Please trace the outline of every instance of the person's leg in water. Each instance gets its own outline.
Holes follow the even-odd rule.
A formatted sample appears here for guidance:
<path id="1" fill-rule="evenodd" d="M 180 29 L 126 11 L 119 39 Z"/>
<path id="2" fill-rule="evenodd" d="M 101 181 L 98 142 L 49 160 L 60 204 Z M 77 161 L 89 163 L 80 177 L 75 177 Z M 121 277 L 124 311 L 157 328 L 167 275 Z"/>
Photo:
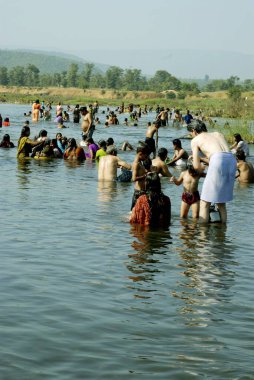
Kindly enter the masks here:
<path id="1" fill-rule="evenodd" d="M 200 201 L 193 203 L 191 207 L 192 209 L 192 217 L 193 219 L 197 219 L 199 218 L 200 202 Z"/>
<path id="2" fill-rule="evenodd" d="M 226 223 L 227 221 L 227 215 L 226 204 L 224 203 L 219 203 L 215 204 L 217 205 L 220 215 L 221 221 L 222 223 Z"/>
<path id="3" fill-rule="evenodd" d="M 180 214 L 180 218 L 187 218 L 188 216 L 188 214 L 190 207 L 191 206 L 186 203 L 182 201 L 181 204 Z"/>
<path id="4" fill-rule="evenodd" d="M 201 200 L 200 203 L 200 208 L 199 219 L 201 223 L 208 223 L 209 221 L 209 212 L 211 203 L 203 200 Z"/>

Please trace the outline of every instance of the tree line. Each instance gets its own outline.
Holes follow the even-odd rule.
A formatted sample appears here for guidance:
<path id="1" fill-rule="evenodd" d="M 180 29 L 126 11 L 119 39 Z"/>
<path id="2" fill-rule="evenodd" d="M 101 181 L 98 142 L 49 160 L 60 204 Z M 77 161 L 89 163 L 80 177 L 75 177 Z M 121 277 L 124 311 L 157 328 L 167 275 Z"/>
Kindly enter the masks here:
<path id="1" fill-rule="evenodd" d="M 174 90 L 178 93 L 178 97 L 184 98 L 187 94 L 198 94 L 201 90 L 210 92 L 222 90 L 228 90 L 237 88 L 241 91 L 254 90 L 254 81 L 249 78 L 240 84 L 238 76 L 231 76 L 229 79 L 211 80 L 206 76 L 202 83 L 182 81 L 175 77 L 165 70 L 160 70 L 156 71 L 155 75 L 149 78 L 142 74 L 141 70 L 137 69 L 123 69 L 116 66 L 112 66 L 104 73 L 95 70 L 95 65 L 91 63 L 86 63 L 81 71 L 77 63 L 71 63 L 68 70 L 57 73 L 40 73 L 39 68 L 32 64 L 25 66 L 16 66 L 9 69 L 5 66 L 0 66 L 0 85 L 9 86 L 48 87 L 73 87 L 85 89 L 94 88 L 133 91 L 153 91 L 160 92 L 165 91 L 165 96 L 170 98 L 175 96 Z"/>

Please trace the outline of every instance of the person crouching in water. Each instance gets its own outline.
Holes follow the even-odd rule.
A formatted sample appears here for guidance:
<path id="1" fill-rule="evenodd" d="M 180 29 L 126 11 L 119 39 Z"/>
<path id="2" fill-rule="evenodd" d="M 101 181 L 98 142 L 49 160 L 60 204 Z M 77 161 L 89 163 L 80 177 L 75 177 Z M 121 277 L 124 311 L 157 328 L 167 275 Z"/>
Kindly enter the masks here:
<path id="1" fill-rule="evenodd" d="M 146 177 L 145 184 L 146 192 L 138 198 L 136 203 L 132 210 L 130 218 L 130 223 L 132 224 L 151 225 L 156 227 L 159 226 L 167 226 L 170 224 L 171 216 L 171 205 L 170 198 L 164 194 L 161 190 L 161 184 L 159 174 L 155 172 L 149 172 Z"/>
<path id="2" fill-rule="evenodd" d="M 205 173 L 200 172 L 194 169 L 192 163 L 187 163 L 187 170 L 181 172 L 180 176 L 177 180 L 174 176 L 169 180 L 174 183 L 178 186 L 183 184 L 184 190 L 182 194 L 182 200 L 180 214 L 180 218 L 187 218 L 190 207 L 192 208 L 192 216 L 195 220 L 199 217 L 200 199 L 200 195 L 198 189 L 198 185 L 200 177 L 205 177 Z"/>

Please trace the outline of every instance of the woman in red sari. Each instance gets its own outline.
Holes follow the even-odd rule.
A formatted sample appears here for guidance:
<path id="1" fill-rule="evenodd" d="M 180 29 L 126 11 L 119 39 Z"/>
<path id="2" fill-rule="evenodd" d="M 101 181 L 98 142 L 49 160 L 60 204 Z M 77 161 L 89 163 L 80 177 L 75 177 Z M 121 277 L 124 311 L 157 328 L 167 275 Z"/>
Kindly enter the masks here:
<path id="1" fill-rule="evenodd" d="M 169 225 L 171 217 L 171 205 L 170 198 L 162 193 L 161 188 L 160 178 L 157 172 L 149 172 L 146 177 L 146 194 L 140 196 L 137 201 L 132 211 L 130 218 L 130 223 L 134 224 L 134 223 L 143 225 L 164 226 Z"/>

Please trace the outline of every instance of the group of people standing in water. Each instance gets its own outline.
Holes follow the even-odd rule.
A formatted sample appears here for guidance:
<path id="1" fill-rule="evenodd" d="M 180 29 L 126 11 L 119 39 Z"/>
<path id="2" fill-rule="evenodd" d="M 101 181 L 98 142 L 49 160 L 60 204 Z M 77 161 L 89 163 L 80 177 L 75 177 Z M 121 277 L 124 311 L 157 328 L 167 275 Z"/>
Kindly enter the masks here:
<path id="1" fill-rule="evenodd" d="M 252 164 L 246 161 L 246 157 L 249 153 L 248 147 L 239 134 L 235 134 L 235 144 L 229 147 L 223 135 L 218 132 L 208 132 L 205 123 L 200 120 L 188 117 L 188 130 L 191 135 L 191 154 L 182 148 L 181 139 L 173 139 L 174 156 L 168 160 L 168 150 L 163 147 L 158 147 L 159 135 L 159 128 L 165 124 L 160 119 L 164 109 L 157 113 L 156 120 L 152 123 L 148 122 L 145 136 L 138 144 L 135 157 L 132 163 L 127 163 L 119 157 L 113 138 L 106 140 L 100 140 L 97 144 L 92 138 L 95 128 L 94 117 L 99 108 L 97 103 L 95 107 L 79 107 L 69 108 L 69 112 L 72 112 L 76 123 L 81 121 L 82 139 L 79 143 L 73 138 L 66 139 L 60 132 L 56 133 L 55 138 L 49 139 L 46 130 L 41 130 L 37 138 L 31 139 L 29 123 L 23 126 L 17 148 L 17 158 L 22 160 L 31 157 L 39 159 L 63 158 L 67 160 L 74 160 L 83 161 L 87 159 L 98 161 L 98 181 L 132 181 L 134 185 L 134 190 L 131 206 L 130 222 L 147 225 L 164 225 L 170 223 L 171 215 L 171 200 L 161 191 L 161 177 L 168 177 L 171 184 L 183 186 L 180 218 L 187 218 L 190 208 L 192 209 L 192 217 L 208 224 L 210 216 L 210 206 L 216 203 L 221 222 L 226 224 L 227 218 L 226 203 L 233 199 L 233 188 L 236 177 L 241 182 L 254 182 L 254 170 Z M 37 120 L 41 107 L 40 101 L 34 101 L 31 114 L 33 121 Z M 10 136 L 6 134 L 0 144 L 4 148 L 11 148 L 15 145 L 10 141 Z M 178 177 L 172 176 L 171 167 L 179 164 L 183 169 Z M 56 108 L 56 117 L 63 117 L 64 111 L 60 102 Z M 126 141 L 121 149 L 134 150 L 132 146 Z M 201 195 L 198 189 L 199 179 L 204 177 Z M 119 167 L 122 173 L 117 176 Z"/>

